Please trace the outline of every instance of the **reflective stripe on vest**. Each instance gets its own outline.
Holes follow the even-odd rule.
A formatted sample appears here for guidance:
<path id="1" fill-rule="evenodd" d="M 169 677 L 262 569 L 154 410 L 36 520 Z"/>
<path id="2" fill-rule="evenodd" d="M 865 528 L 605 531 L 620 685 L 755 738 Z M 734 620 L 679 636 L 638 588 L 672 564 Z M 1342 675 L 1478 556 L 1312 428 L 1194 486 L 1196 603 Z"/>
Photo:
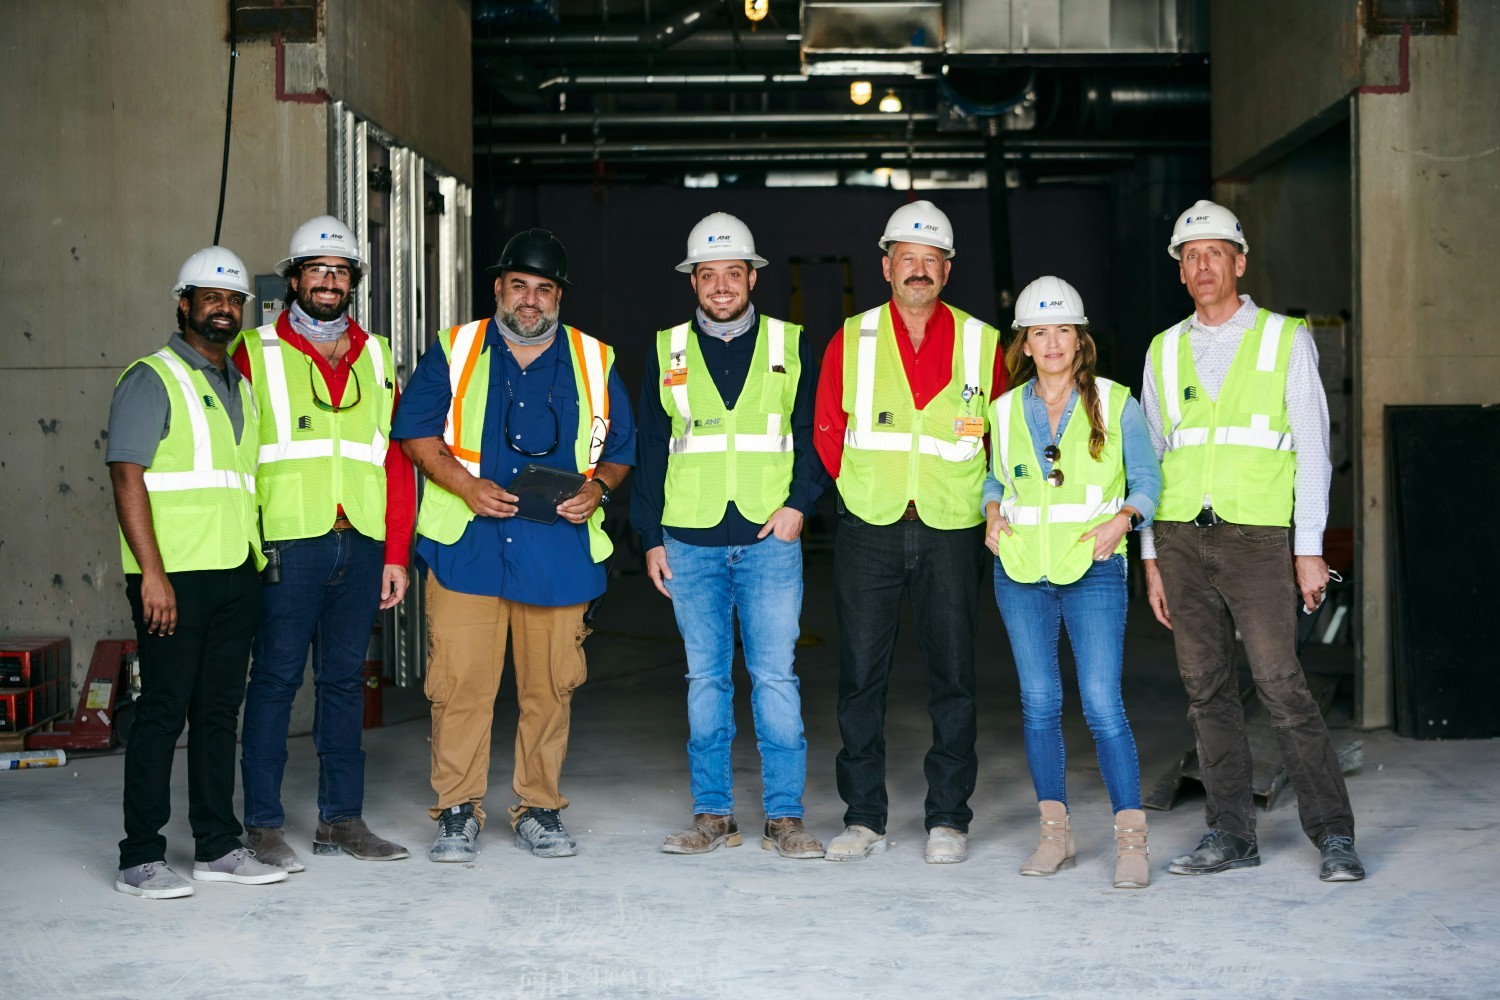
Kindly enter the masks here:
<path id="1" fill-rule="evenodd" d="M 1050 582 L 1062 586 L 1079 580 L 1094 564 L 1094 542 L 1081 536 L 1116 515 L 1124 505 L 1126 488 L 1122 442 L 1118 423 L 1128 399 L 1128 390 L 1109 380 L 1096 377 L 1100 425 L 1106 437 L 1097 460 L 1090 452 L 1091 427 L 1088 412 L 1076 405 L 1057 444 L 1060 454 L 1053 467 L 1065 473 L 1062 485 L 1053 486 L 1040 476 L 1041 466 L 1026 415 L 1024 386 L 1002 396 L 991 409 L 993 464 L 1006 489 L 1000 509 L 1014 530 L 998 538 L 997 553 L 1004 571 L 1013 580 L 1022 583 Z M 1125 553 L 1123 535 L 1115 551 Z M 1025 476 L 1016 475 L 1021 466 L 1027 467 Z"/>
<path id="2" fill-rule="evenodd" d="M 1261 309 L 1238 347 L 1215 400 L 1209 399 L 1197 377 L 1188 336 L 1192 317 L 1159 334 L 1151 346 L 1150 361 L 1157 382 L 1165 450 L 1162 457 L 1163 489 L 1156 516 L 1163 521 L 1188 521 L 1209 502 L 1226 521 L 1279 527 L 1290 524 L 1294 489 L 1295 445 L 1286 414 L 1285 394 L 1291 351 L 1301 322 Z"/>
<path id="3" fill-rule="evenodd" d="M 265 565 L 255 514 L 256 406 L 247 382 L 241 381 L 237 388 L 245 416 L 244 429 L 237 442 L 228 414 L 214 402 L 216 395 L 204 376 L 191 370 L 169 347 L 136 362 L 150 367 L 163 384 L 169 407 L 169 427 L 142 478 L 151 504 L 153 536 L 166 572 L 181 572 L 235 568 L 252 558 L 258 567 Z M 121 529 L 118 533 L 124 572 L 141 573 L 140 566 Z"/>
<path id="4" fill-rule="evenodd" d="M 479 478 L 484 417 L 489 389 L 484 330 L 489 319 L 443 330 L 438 340 L 447 357 L 451 395 L 442 438 L 455 458 L 472 475 Z M 613 366 L 613 354 L 608 345 L 572 327 L 562 327 L 568 336 L 564 343 L 573 370 L 579 406 L 579 423 L 574 440 L 575 467 L 586 476 L 592 476 L 610 430 L 608 377 Z M 464 501 L 428 479 L 419 508 L 416 533 L 445 545 L 456 543 L 475 516 Z M 604 509 L 601 505 L 586 523 L 591 557 L 595 563 L 603 561 L 614 549 L 603 529 Z M 475 375 L 481 372 L 485 375 L 476 384 Z"/>
<path id="5" fill-rule="evenodd" d="M 729 435 L 694 435 L 692 414 L 687 383 L 670 386 L 670 394 L 684 425 L 684 434 L 669 439 L 669 455 L 722 452 L 728 451 Z M 770 412 L 766 417 L 766 431 L 762 434 L 735 432 L 733 446 L 736 452 L 780 453 L 793 451 L 793 434 L 782 432 L 783 414 Z M 773 370 L 785 368 L 785 322 L 764 316 L 769 367 Z M 670 357 L 674 367 L 686 372 L 688 355 L 687 346 L 691 331 L 691 324 L 681 324 L 670 329 Z"/>
<path id="6" fill-rule="evenodd" d="M 658 332 L 655 347 L 657 363 L 664 376 L 657 390 L 657 403 L 668 416 L 670 425 L 662 523 L 669 527 L 704 529 L 721 523 L 731 501 L 741 516 L 759 524 L 787 502 L 794 466 L 793 435 L 782 431 L 789 426 L 801 377 L 800 327 L 762 315 L 754 328 L 743 335 L 752 339 L 752 354 L 733 408 L 728 407 L 702 353 L 702 341 L 687 324 Z"/>
<path id="7" fill-rule="evenodd" d="M 909 452 L 912 447 L 912 433 L 876 431 L 874 408 L 876 361 L 881 312 L 889 306 L 881 306 L 861 314 L 854 418 L 845 429 L 845 447 L 874 451 Z M 964 321 L 961 338 L 964 386 L 980 386 L 983 322 L 970 316 Z M 967 436 L 951 442 L 925 435 L 917 435 L 920 454 L 932 455 L 950 462 L 964 462 L 974 458 L 982 445 L 982 436 Z"/>
<path id="8" fill-rule="evenodd" d="M 282 346 L 284 342 L 277 334 L 274 324 L 257 328 L 254 332 L 260 341 L 260 355 L 265 370 L 264 386 L 275 431 L 275 441 L 261 445 L 259 459 L 262 465 L 288 460 L 332 457 L 334 453 L 332 438 L 301 441 L 293 440 L 292 413 Z M 383 468 L 389 443 L 378 422 L 370 443 L 342 441 L 340 455 Z M 382 390 L 387 379 L 383 346 L 371 336 L 361 354 L 361 360 L 368 359 L 373 369 L 375 385 Z"/>

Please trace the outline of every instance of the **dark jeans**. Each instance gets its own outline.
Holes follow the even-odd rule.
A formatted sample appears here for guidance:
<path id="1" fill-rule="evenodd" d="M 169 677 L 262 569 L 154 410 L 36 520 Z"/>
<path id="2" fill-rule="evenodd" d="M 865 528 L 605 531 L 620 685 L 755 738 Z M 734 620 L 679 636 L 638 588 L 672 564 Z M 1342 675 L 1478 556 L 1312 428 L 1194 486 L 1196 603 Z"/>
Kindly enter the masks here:
<path id="1" fill-rule="evenodd" d="M 983 526 L 954 530 L 936 529 L 912 520 L 877 527 L 845 512 L 841 518 L 835 544 L 835 598 L 840 631 L 840 670 L 837 714 L 843 743 L 836 765 L 838 791 L 847 805 L 844 821 L 884 833 L 888 813 L 884 729 L 887 695 L 903 591 L 909 591 L 929 690 L 928 708 L 933 728 L 933 743 L 924 760 L 928 791 L 925 807 L 926 827 L 945 826 L 966 832 L 973 815 L 968 803 L 977 779 L 974 643 L 983 573 L 989 557 L 983 542 Z"/>
<path id="2" fill-rule="evenodd" d="M 1237 680 L 1235 628 L 1243 638 L 1257 694 L 1268 715 L 1292 785 L 1297 793 L 1302 828 L 1314 842 L 1329 834 L 1354 835 L 1354 820 L 1344 780 L 1320 710 L 1308 690 L 1296 653 L 1298 592 L 1286 528 L 1224 524 L 1203 528 L 1190 523 L 1157 521 L 1154 529 L 1160 569 L 1171 617 L 1179 670 L 1188 695 L 1207 801 L 1205 810 L 1208 826 L 1248 839 L 1255 835 L 1251 762 Z"/>
<path id="3" fill-rule="evenodd" d="M 191 725 L 188 748 L 189 821 L 195 841 L 195 861 L 212 861 L 239 847 L 241 828 L 233 812 L 234 758 L 239 710 L 244 693 L 250 645 L 259 619 L 259 581 L 253 562 L 248 561 L 237 569 L 168 573 L 176 597 L 178 620 L 173 635 L 148 635 L 144 625 L 139 573 L 127 575 L 126 589 L 136 627 L 142 688 L 127 748 L 124 771 L 124 838 L 120 843 L 120 868 L 165 860 L 166 839 L 159 833 L 170 818 L 172 769 L 176 743 L 186 723 Z"/>
<path id="4" fill-rule="evenodd" d="M 275 543 L 281 554 L 281 581 L 261 588 L 263 622 L 255 638 L 245 706 L 241 762 L 244 796 L 244 823 L 251 827 L 282 827 L 285 821 L 280 791 L 288 755 L 287 742 L 291 707 L 303 680 L 311 644 L 315 700 L 312 735 L 319 759 L 318 818 L 331 823 L 362 815 L 365 756 L 361 746 L 364 705 L 363 668 L 379 603 L 384 557 L 384 544 L 349 529 L 317 537 Z"/>

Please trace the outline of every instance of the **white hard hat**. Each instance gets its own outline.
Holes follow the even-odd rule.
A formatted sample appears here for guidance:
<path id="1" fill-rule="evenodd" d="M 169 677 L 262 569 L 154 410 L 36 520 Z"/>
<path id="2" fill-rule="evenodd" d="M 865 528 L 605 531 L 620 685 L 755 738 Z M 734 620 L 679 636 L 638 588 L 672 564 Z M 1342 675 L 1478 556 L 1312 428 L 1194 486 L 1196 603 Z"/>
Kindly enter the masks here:
<path id="1" fill-rule="evenodd" d="M 932 246 L 943 250 L 945 258 L 955 257 L 953 230 L 947 215 L 929 201 L 919 200 L 898 208 L 889 218 L 878 246 L 886 252 L 891 244 L 899 242 L 915 243 Z"/>
<path id="2" fill-rule="evenodd" d="M 753 235 L 747 225 L 736 216 L 716 211 L 705 217 L 695 225 L 688 236 L 686 258 L 675 267 L 678 272 L 690 273 L 696 264 L 709 261 L 746 260 L 757 270 L 769 262 L 756 254 Z"/>
<path id="3" fill-rule="evenodd" d="M 1237 244 L 1242 254 L 1248 254 L 1248 246 L 1238 219 L 1230 210 L 1212 201 L 1200 200 L 1179 216 L 1174 226 L 1168 253 L 1175 259 L 1181 259 L 1180 247 L 1187 242 L 1202 239 L 1221 239 Z"/>
<path id="4" fill-rule="evenodd" d="M 172 292 L 174 299 L 183 297 L 191 287 L 219 288 L 240 293 L 248 299 L 254 298 L 248 283 L 248 272 L 240 258 L 223 246 L 210 246 L 194 252 L 182 265 Z"/>
<path id="5" fill-rule="evenodd" d="M 331 214 L 311 218 L 296 229 L 291 238 L 287 257 L 280 261 L 275 269 L 280 273 L 284 273 L 287 266 L 300 259 L 323 256 L 334 256 L 346 258 L 358 267 L 362 275 L 368 273 L 368 265 L 361 256 L 359 242 L 351 230 Z"/>
<path id="6" fill-rule="evenodd" d="M 1016 301 L 1015 317 L 1011 325 L 1013 330 L 1020 330 L 1031 326 L 1064 324 L 1085 325 L 1088 321 L 1081 296 L 1071 284 L 1056 276 L 1042 276 L 1029 283 L 1019 294 Z"/>

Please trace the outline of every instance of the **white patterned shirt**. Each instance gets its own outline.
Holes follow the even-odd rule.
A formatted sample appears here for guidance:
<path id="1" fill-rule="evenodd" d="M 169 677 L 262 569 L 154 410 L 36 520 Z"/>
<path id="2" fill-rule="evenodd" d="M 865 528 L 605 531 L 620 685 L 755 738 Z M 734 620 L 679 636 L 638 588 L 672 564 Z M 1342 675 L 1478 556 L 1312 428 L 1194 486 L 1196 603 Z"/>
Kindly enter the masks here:
<path id="1" fill-rule="evenodd" d="M 1332 473 L 1329 455 L 1329 418 L 1325 392 L 1319 376 L 1317 348 L 1306 326 L 1299 326 L 1293 341 L 1285 390 L 1285 402 L 1295 458 L 1293 530 L 1293 550 L 1296 555 L 1321 555 L 1328 512 L 1328 496 Z M 1195 371 L 1205 392 L 1215 400 L 1246 332 L 1253 328 L 1259 307 L 1245 294 L 1240 295 L 1241 306 L 1231 318 L 1218 327 L 1205 326 L 1194 313 L 1188 335 Z M 1154 370 L 1148 353 L 1143 377 L 1141 403 L 1158 460 L 1165 454 L 1166 444 Z M 1153 531 L 1148 525 L 1141 529 L 1142 558 L 1156 559 Z M 1205 495 L 1205 507 L 1212 499 Z"/>

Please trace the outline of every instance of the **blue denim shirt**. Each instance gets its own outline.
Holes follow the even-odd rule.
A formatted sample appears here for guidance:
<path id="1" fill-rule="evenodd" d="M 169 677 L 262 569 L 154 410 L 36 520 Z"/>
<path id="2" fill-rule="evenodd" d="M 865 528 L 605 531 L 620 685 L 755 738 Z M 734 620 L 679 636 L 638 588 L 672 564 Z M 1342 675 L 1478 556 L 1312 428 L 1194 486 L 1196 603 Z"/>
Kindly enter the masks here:
<path id="1" fill-rule="evenodd" d="M 1141 513 L 1143 526 L 1152 522 L 1162 488 L 1162 476 L 1141 406 L 1133 396 L 1127 398 L 1121 420 L 1121 432 L 1127 487 L 1126 504 Z M 1043 479 L 1051 471 L 1052 463 L 1043 458 L 1043 450 L 1054 442 L 1044 401 L 1035 392 L 1035 378 L 1022 386 L 1024 414 Z M 998 502 L 1004 497 L 1004 487 L 991 470 L 986 477 L 981 505 L 982 512 L 991 501 Z M 1061 439 L 1079 398 L 1075 388 L 1059 420 L 1056 441 Z"/>
<path id="2" fill-rule="evenodd" d="M 541 606 L 566 606 L 588 602 L 606 590 L 605 569 L 591 560 L 586 527 L 561 518 L 549 525 L 517 518 L 474 517 L 458 541 L 448 546 L 418 535 L 415 554 L 446 589 Z M 484 330 L 491 360 L 481 448 L 480 475 L 504 487 L 530 462 L 576 472 L 574 446 L 579 420 L 575 375 L 561 335 L 523 370 L 492 322 Z M 404 391 L 394 419 L 391 437 L 401 439 L 441 436 L 451 397 L 447 358 L 441 348 L 426 350 Z M 610 427 L 600 461 L 629 465 L 634 463 L 635 431 L 630 400 L 616 370 L 609 375 Z M 526 457 L 506 444 L 507 430 L 517 446 L 529 451 L 546 450 L 556 436 L 556 447 L 542 457 Z"/>

